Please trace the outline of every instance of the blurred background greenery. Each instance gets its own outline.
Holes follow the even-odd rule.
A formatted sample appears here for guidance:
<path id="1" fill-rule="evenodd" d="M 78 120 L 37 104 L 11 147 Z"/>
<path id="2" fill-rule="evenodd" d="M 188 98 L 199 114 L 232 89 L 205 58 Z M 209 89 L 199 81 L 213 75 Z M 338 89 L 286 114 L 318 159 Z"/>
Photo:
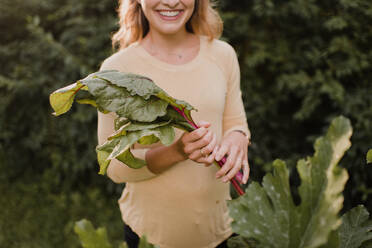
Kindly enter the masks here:
<path id="1" fill-rule="evenodd" d="M 110 36 L 117 28 L 116 1 L 102 0 L 0 0 L 0 207 L 0 247 L 79 247 L 77 236 L 73 234 L 74 222 L 83 218 L 91 220 L 95 226 L 106 226 L 111 240 L 122 241 L 123 231 L 119 210 L 116 202 L 124 185 L 115 185 L 106 177 L 99 176 L 95 153 L 96 139 L 96 111 L 88 106 L 74 105 L 72 111 L 58 118 L 51 115 L 48 97 L 51 92 L 97 70 L 104 59 L 114 52 L 111 47 Z M 365 204 L 368 210 L 372 212 L 372 169 L 366 165 L 365 154 L 372 145 L 372 4 L 370 0 L 262 0 L 242 1 L 220 0 L 218 6 L 225 23 L 223 39 L 232 44 L 237 51 L 241 67 L 243 94 L 249 125 L 253 135 L 253 143 L 249 151 L 252 180 L 260 180 L 265 172 L 271 171 L 271 163 L 276 157 L 286 160 L 292 169 L 291 180 L 294 185 L 298 184 L 298 177 L 293 169 L 298 158 L 313 154 L 312 142 L 323 133 L 333 118 L 341 114 L 351 119 L 354 130 L 351 148 L 340 164 L 348 170 L 350 178 L 345 191 L 344 212 L 359 203 Z"/>

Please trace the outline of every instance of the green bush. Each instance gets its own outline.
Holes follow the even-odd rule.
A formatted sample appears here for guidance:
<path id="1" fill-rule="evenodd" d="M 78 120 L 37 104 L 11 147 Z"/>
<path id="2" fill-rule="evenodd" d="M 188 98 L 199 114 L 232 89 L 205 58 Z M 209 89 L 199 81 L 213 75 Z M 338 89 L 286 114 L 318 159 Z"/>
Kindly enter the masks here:
<path id="1" fill-rule="evenodd" d="M 271 171 L 271 161 L 279 157 L 286 160 L 291 170 L 291 180 L 298 184 L 298 176 L 293 169 L 298 158 L 312 154 L 312 144 L 316 138 L 323 133 L 333 118 L 342 114 L 351 120 L 354 131 L 352 139 L 352 147 L 341 164 L 349 171 L 350 177 L 345 190 L 345 209 L 349 209 L 357 203 L 363 203 L 372 211 L 372 168 L 365 167 L 365 154 L 371 146 L 372 134 L 372 53 L 370 46 L 372 31 L 369 24 L 372 20 L 372 4 L 370 0 L 362 0 L 354 1 L 342 0 L 316 1 L 291 0 L 277 1 L 272 0 L 256 1 L 235 1 L 221 0 L 221 9 L 225 23 L 224 37 L 237 49 L 241 66 L 243 95 L 249 124 L 253 137 L 249 155 L 253 169 L 252 176 L 256 179 L 260 179 L 266 171 Z"/>
<path id="2" fill-rule="evenodd" d="M 110 35 L 116 28 L 115 1 L 101 0 L 55 0 L 0 0 L 0 195 L 0 203 L 4 214 L 0 216 L 0 247 L 78 247 L 78 240 L 71 235 L 74 221 L 85 217 L 94 220 L 95 225 L 106 225 L 113 241 L 122 238 L 121 218 L 116 202 L 123 187 L 99 175 L 95 152 L 96 140 L 96 112 L 91 108 L 75 105 L 70 113 L 57 119 L 51 115 L 48 98 L 51 92 L 98 69 L 101 62 L 112 53 Z M 220 7 L 225 23 L 224 36 L 238 51 L 242 74 L 242 86 L 248 119 L 253 136 L 253 144 L 249 152 L 252 169 L 252 178 L 258 180 L 272 167 L 270 161 L 278 157 L 285 159 L 290 168 L 290 180 L 299 185 L 298 176 L 293 168 L 297 159 L 312 153 L 311 143 L 323 132 L 333 117 L 342 114 L 350 118 L 354 128 L 353 145 L 341 164 L 348 169 L 350 176 L 345 193 L 345 210 L 363 202 L 371 210 L 372 175 L 370 166 L 366 167 L 365 154 L 371 146 L 372 115 L 371 52 L 369 48 L 372 33 L 369 26 L 372 14 L 370 0 L 351 1 L 343 0 L 319 1 L 288 0 L 278 1 L 234 1 L 220 0 Z"/>

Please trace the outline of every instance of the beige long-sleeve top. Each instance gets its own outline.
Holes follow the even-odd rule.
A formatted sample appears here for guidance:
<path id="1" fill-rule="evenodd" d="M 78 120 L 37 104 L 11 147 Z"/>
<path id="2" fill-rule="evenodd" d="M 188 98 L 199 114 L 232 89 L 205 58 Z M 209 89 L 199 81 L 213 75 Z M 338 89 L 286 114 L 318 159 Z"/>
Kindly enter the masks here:
<path id="1" fill-rule="evenodd" d="M 164 248 L 213 248 L 232 234 L 226 200 L 231 199 L 229 193 L 229 184 L 223 183 L 215 178 L 218 168 L 214 166 L 205 167 L 193 161 L 189 160 L 178 163 L 160 174 L 154 174 L 145 167 L 138 169 L 132 169 L 114 159 L 109 166 L 107 172 L 108 176 L 116 183 L 126 182 L 126 186 L 118 202 L 121 210 L 123 221 L 127 224 L 140 236 L 145 235 L 150 242 Z M 138 43 L 134 43 L 128 47 L 112 55 L 103 62 L 101 70 L 115 69 L 124 72 L 140 74 L 150 78 L 170 95 L 178 99 L 185 100 L 199 110 L 192 113 L 194 121 L 205 120 L 212 123 L 210 129 L 214 131 L 219 141 L 229 132 L 233 130 L 242 130 L 250 136 L 241 96 L 239 66 L 236 54 L 233 48 L 225 42 L 218 40 L 208 41 L 207 37 L 201 36 L 199 53 L 192 61 L 182 65 L 174 65 L 163 62 L 152 56 Z M 114 132 L 114 125 L 115 113 L 103 114 L 98 112 L 98 136 L 99 144 L 104 143 L 109 135 Z M 146 151 L 152 147 L 142 147 L 138 145 L 131 149 L 134 155 L 144 159 Z M 182 131 L 176 129 L 176 140 L 181 136 Z"/>

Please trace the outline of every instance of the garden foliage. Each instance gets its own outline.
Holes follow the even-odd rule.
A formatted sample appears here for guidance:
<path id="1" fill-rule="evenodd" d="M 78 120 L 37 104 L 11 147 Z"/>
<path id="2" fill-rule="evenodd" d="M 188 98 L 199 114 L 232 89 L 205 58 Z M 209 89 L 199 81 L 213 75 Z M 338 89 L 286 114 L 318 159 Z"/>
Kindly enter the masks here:
<path id="1" fill-rule="evenodd" d="M 122 240 L 122 223 L 116 201 L 123 187 L 97 175 L 96 144 L 96 109 L 78 105 L 72 106 L 73 111 L 58 119 L 52 116 L 48 100 L 50 92 L 99 69 L 101 62 L 113 53 L 109 36 L 117 29 L 116 9 L 115 1 L 103 0 L 0 0 L 0 171 L 0 203 L 4 214 L 0 215 L 0 246 L 40 248 L 58 247 L 79 247 L 78 240 L 72 235 L 74 222 L 83 218 L 94 219 L 95 224 L 107 226 L 110 240 Z M 219 5 L 225 24 L 223 39 L 228 40 L 238 52 L 241 67 L 243 95 L 249 124 L 253 137 L 253 143 L 249 151 L 252 179 L 259 180 L 271 167 L 270 161 L 278 157 L 286 160 L 290 174 L 290 181 L 299 183 L 293 166 L 298 158 L 311 154 L 313 140 L 324 131 L 333 117 L 342 114 L 350 118 L 354 131 L 352 139 L 353 145 L 341 163 L 349 172 L 350 177 L 345 190 L 345 210 L 362 202 L 371 213 L 372 205 L 372 166 L 366 166 L 365 154 L 371 146 L 372 131 L 372 91 L 372 53 L 370 48 L 372 13 L 370 0 L 350 1 L 346 0 L 314 1 L 291 0 L 239 1 L 220 0 Z"/>
<path id="2" fill-rule="evenodd" d="M 369 25 L 372 21 L 372 2 L 368 0 L 351 1 L 347 0 L 308 0 L 289 0 L 239 1 L 219 0 L 225 25 L 224 38 L 230 42 L 238 52 L 242 75 L 243 96 L 249 125 L 252 131 L 252 140 L 253 144 L 250 148 L 250 157 L 253 177 L 258 179 L 271 169 L 271 161 L 278 157 L 285 158 L 290 172 L 295 169 L 296 161 L 300 158 L 311 154 L 313 141 L 324 132 L 333 118 L 342 114 L 350 119 L 354 130 L 351 141 L 353 145 L 341 163 L 348 170 L 350 177 L 345 189 L 345 206 L 348 210 L 359 202 L 365 204 L 372 211 L 372 169 L 365 166 L 365 154 L 371 146 L 372 134 L 372 82 L 372 53 L 370 42 L 372 38 L 372 31 Z M 290 180 L 298 183 L 297 173 L 290 173 Z"/>
<path id="3" fill-rule="evenodd" d="M 109 241 L 107 235 L 106 228 L 102 227 L 95 229 L 90 221 L 84 219 L 75 223 L 74 231 L 78 235 L 83 248 L 111 248 L 113 247 Z M 142 236 L 139 243 L 139 248 L 157 248 L 157 247 L 147 242 L 146 236 Z M 127 244 L 124 242 L 119 244 L 118 248 L 127 248 Z"/>
<path id="4" fill-rule="evenodd" d="M 368 218 L 370 215 L 363 205 L 359 205 L 346 213 L 342 217 L 342 224 L 339 229 L 338 233 L 340 248 L 359 248 L 363 243 L 363 247 L 367 247 L 367 242 L 371 248 L 372 243 L 372 220 Z"/>
<path id="5" fill-rule="evenodd" d="M 274 172 L 266 175 L 263 179 L 262 186 L 255 182 L 251 183 L 247 190 L 246 195 L 234 200 L 229 203 L 230 214 L 234 220 L 232 224 L 233 230 L 244 237 L 253 238 L 259 242 L 260 247 L 294 248 L 299 247 L 315 248 L 327 243 L 329 234 L 338 228 L 341 223 L 338 214 L 342 207 L 343 199 L 342 192 L 348 177 L 346 170 L 336 166 L 350 145 L 350 139 L 352 132 L 349 120 L 341 116 L 333 121 L 326 135 L 315 142 L 315 152 L 314 156 L 299 160 L 297 165 L 297 169 L 301 180 L 301 184 L 298 189 L 301 200 L 300 205 L 294 202 L 289 181 L 289 173 L 285 163 L 279 160 L 274 161 Z"/>

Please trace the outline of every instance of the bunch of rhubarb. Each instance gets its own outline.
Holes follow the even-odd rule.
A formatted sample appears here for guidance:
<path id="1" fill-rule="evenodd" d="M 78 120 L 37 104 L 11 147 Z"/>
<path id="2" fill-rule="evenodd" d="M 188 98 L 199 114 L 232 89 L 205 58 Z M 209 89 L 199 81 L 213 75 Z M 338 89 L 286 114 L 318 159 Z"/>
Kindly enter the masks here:
<path id="1" fill-rule="evenodd" d="M 53 114 L 57 116 L 66 113 L 71 107 L 78 92 L 82 96 L 75 101 L 81 104 L 89 104 L 95 107 L 100 111 L 104 113 L 113 112 L 118 116 L 115 120 L 115 131 L 108 139 L 105 143 L 96 147 L 97 156 L 100 167 L 99 174 L 104 175 L 112 159 L 117 159 L 132 168 L 140 168 L 146 165 L 144 160 L 134 157 L 129 148 L 136 143 L 147 145 L 159 142 L 165 145 L 170 145 L 175 139 L 174 127 L 190 132 L 198 128 L 191 116 L 191 111 L 196 109 L 185 101 L 178 100 L 170 96 L 150 79 L 140 75 L 124 73 L 113 70 L 106 70 L 93 73 L 89 75 L 85 78 L 63 88 L 57 90 L 50 95 L 50 103 L 55 112 Z M 244 191 L 240 188 L 239 183 L 242 179 L 242 174 L 238 173 L 231 181 L 235 189 L 239 195 L 243 195 Z M 214 161 L 218 166 L 222 167 L 226 160 L 224 157 L 221 161 Z"/>

